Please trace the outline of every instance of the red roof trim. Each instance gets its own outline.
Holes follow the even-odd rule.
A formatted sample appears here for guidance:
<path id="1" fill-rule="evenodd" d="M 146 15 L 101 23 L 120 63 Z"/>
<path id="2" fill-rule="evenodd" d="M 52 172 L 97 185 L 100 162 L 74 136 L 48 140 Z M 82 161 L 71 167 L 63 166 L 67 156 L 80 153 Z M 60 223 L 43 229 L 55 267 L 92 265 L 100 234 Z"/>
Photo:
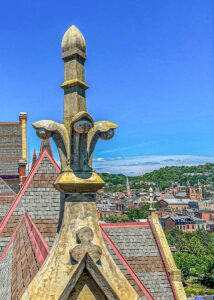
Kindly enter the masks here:
<path id="1" fill-rule="evenodd" d="M 0 199 L 3 198 L 13 198 L 13 200 L 16 196 L 16 194 L 11 194 L 13 193 L 9 194 L 0 194 Z"/>
<path id="2" fill-rule="evenodd" d="M 38 262 L 40 266 L 42 265 L 48 254 L 50 249 L 43 237 L 36 226 L 33 222 L 28 214 L 25 214 L 24 218 L 28 234 L 32 243 L 33 249 Z"/>
<path id="3" fill-rule="evenodd" d="M 151 222 L 149 220 L 150 227 L 154 238 L 160 255 L 165 271 L 169 282 L 172 289 L 173 294 L 175 298 L 175 300 L 179 300 L 178 296 L 177 298 L 177 294 L 176 292 L 173 284 L 170 278 L 168 270 L 168 265 L 164 255 L 163 254 L 161 247 L 160 242 L 154 230 L 154 228 Z"/>
<path id="4" fill-rule="evenodd" d="M 146 220 L 145 222 L 132 222 L 128 223 L 130 222 L 124 223 L 110 223 L 100 224 L 100 225 L 103 229 L 104 227 L 108 228 L 112 227 L 110 228 L 119 227 L 145 227 L 149 226 L 149 224 Z"/>
<path id="5" fill-rule="evenodd" d="M 23 217 L 21 219 L 13 233 L 13 234 L 8 242 L 5 247 L 0 257 L 0 261 L 3 260 L 7 252 L 9 247 L 13 241 L 13 240 L 23 221 L 24 220 L 26 228 L 27 228 L 28 234 L 31 241 L 34 252 L 38 262 L 40 266 L 42 265 L 48 254 L 50 249 L 43 237 L 34 223 L 30 217 L 26 212 Z"/>
<path id="6" fill-rule="evenodd" d="M 110 245 L 113 250 L 119 259 L 125 267 L 129 272 L 139 287 L 143 292 L 147 298 L 149 300 L 154 300 L 154 299 L 150 293 L 143 284 L 141 280 L 140 280 L 136 274 L 129 265 L 120 252 L 114 243 L 108 235 L 104 230 L 101 224 L 100 229 L 101 227 L 101 232 L 104 238 Z M 125 223 L 120 223 L 123 224 Z M 106 227 L 108 226 L 103 226 Z M 110 227 L 112 227 L 111 225 Z"/>
<path id="7" fill-rule="evenodd" d="M 47 156 L 58 172 L 60 172 L 60 169 L 58 165 L 55 161 L 50 155 L 47 151 L 46 148 L 35 164 L 33 168 L 29 174 L 23 186 L 22 187 L 13 203 L 5 216 L 2 221 L 0 225 L 0 235 L 11 216 L 18 204 L 22 197 L 32 180 L 34 175 L 36 172 L 44 157 Z"/>
<path id="8" fill-rule="evenodd" d="M 8 242 L 5 247 L 0 257 L 0 261 L 3 260 L 4 256 L 6 255 L 7 251 L 15 236 L 21 225 L 24 218 L 24 216 L 23 216 L 17 226 Z"/>

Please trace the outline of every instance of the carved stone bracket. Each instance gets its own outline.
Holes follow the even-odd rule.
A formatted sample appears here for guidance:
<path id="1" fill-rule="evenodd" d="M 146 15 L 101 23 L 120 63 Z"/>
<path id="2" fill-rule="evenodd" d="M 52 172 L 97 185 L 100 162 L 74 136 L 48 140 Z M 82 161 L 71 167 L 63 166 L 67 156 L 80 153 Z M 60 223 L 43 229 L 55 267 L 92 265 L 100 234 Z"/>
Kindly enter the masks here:
<path id="1" fill-rule="evenodd" d="M 70 255 L 72 259 L 78 262 L 84 257 L 87 252 L 95 262 L 97 262 L 100 260 L 102 253 L 102 251 L 100 247 L 92 243 L 94 236 L 92 229 L 88 227 L 82 227 L 81 229 L 77 231 L 77 240 L 81 243 L 70 250 Z"/>

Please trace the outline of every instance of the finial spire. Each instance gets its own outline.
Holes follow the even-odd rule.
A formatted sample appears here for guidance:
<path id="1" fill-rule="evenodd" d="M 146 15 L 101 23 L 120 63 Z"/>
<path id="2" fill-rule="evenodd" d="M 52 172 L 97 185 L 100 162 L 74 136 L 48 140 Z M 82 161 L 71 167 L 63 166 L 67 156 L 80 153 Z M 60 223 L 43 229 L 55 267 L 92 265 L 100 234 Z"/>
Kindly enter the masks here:
<path id="1" fill-rule="evenodd" d="M 35 164 L 36 164 L 37 158 L 36 150 L 34 148 L 34 150 L 32 161 L 31 168 L 32 170 Z"/>
<path id="2" fill-rule="evenodd" d="M 154 212 L 156 210 L 154 206 L 155 201 L 154 200 L 154 195 L 152 187 L 150 187 L 149 192 L 149 198 L 150 208 L 149 209 L 150 213 Z"/>
<path id="3" fill-rule="evenodd" d="M 86 50 L 86 43 L 84 37 L 78 28 L 74 25 L 72 25 L 65 33 L 62 40 L 62 52 L 65 53 L 68 51 L 75 51 L 79 50 L 83 52 L 87 51 Z"/>
<path id="4" fill-rule="evenodd" d="M 127 189 L 127 196 L 130 197 L 131 196 L 131 192 L 130 187 L 128 176 L 127 177 L 126 187 Z"/>
<path id="5" fill-rule="evenodd" d="M 86 98 L 85 91 L 87 88 L 85 81 L 84 68 L 86 44 L 83 35 L 75 26 L 71 26 L 65 33 L 62 40 L 62 56 L 64 63 L 64 82 L 61 86 L 64 91 L 64 113 L 63 124 L 48 120 L 40 121 L 32 124 L 37 131 L 38 136 L 44 139 L 53 138 L 57 146 L 60 156 L 62 173 L 55 183 L 55 187 L 62 192 L 71 193 L 80 193 L 95 192 L 103 186 L 104 182 L 92 168 L 92 160 L 94 149 L 99 138 L 106 140 L 111 139 L 114 135 L 114 130 L 118 126 L 114 123 L 106 121 L 94 122 L 93 118 L 86 112 Z"/>
<path id="6" fill-rule="evenodd" d="M 53 157 L 53 153 L 50 141 L 49 137 L 48 139 L 42 140 L 40 148 L 40 156 L 44 150 L 47 150 L 51 157 Z"/>
<path id="7" fill-rule="evenodd" d="M 73 117 L 78 113 L 82 111 L 86 111 L 86 97 L 85 92 L 88 87 L 85 81 L 85 76 L 84 65 L 86 58 L 86 45 L 85 40 L 82 34 L 76 26 L 72 25 L 65 33 L 62 40 L 62 58 L 64 62 L 64 81 L 61 86 L 64 91 L 64 124 L 67 128 L 67 130 L 70 130 L 70 124 Z"/>

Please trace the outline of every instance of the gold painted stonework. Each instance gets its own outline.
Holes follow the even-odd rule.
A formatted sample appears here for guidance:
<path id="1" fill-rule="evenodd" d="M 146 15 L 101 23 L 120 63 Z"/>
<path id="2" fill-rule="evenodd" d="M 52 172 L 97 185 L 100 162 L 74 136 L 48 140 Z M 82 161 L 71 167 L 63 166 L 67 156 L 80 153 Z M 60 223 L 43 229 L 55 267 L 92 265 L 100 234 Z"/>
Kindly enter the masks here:
<path id="1" fill-rule="evenodd" d="M 181 277 L 181 273 L 179 269 L 178 269 L 176 265 L 170 249 L 168 243 L 166 239 L 165 234 L 159 221 L 158 214 L 154 212 L 153 211 L 149 217 L 149 220 L 154 232 L 155 236 L 156 237 L 164 259 L 167 265 L 167 270 L 168 272 L 173 285 L 174 290 L 179 300 L 187 300 L 186 295 L 182 284 Z"/>
<path id="2" fill-rule="evenodd" d="M 95 262 L 98 262 L 100 260 L 102 253 L 102 252 L 101 248 L 93 243 L 94 235 L 92 229 L 88 227 L 81 227 L 76 234 L 79 242 L 80 243 L 70 250 L 70 254 L 71 258 L 77 262 L 84 258 L 84 257 L 87 253 Z"/>
<path id="3" fill-rule="evenodd" d="M 64 82 L 62 86 L 64 90 L 64 113 L 63 124 L 48 120 L 43 120 L 33 124 L 39 137 L 44 139 L 52 137 L 56 144 L 59 152 L 61 164 L 61 172 L 54 185 L 60 191 L 66 193 L 64 201 L 61 205 L 61 215 L 63 219 L 58 238 L 43 265 L 27 288 L 21 299 L 26 300 L 82 300 L 137 300 L 139 296 L 122 273 L 107 250 L 101 234 L 97 217 L 95 192 L 103 186 L 104 182 L 92 167 L 92 161 L 94 149 L 99 138 L 106 140 L 113 138 L 117 124 L 107 121 L 95 122 L 86 109 L 85 90 L 87 86 L 84 81 L 84 64 L 86 57 L 85 52 L 86 46 L 84 38 L 81 33 L 75 26 L 71 26 L 64 35 L 62 43 L 62 55 L 64 62 Z"/>
<path id="4" fill-rule="evenodd" d="M 62 173 L 55 182 L 55 186 L 59 191 L 67 193 L 74 193 L 95 192 L 103 186 L 104 182 L 92 168 L 92 160 L 94 149 L 99 138 L 105 140 L 111 139 L 114 135 L 114 131 L 117 127 L 117 124 L 107 121 L 94 122 L 94 120 L 86 110 L 86 100 L 85 91 L 88 87 L 85 82 L 84 65 L 86 58 L 86 45 L 85 40 L 82 34 L 75 26 L 71 26 L 64 35 L 62 41 L 62 56 L 64 63 L 64 82 L 61 86 L 64 91 L 64 112 L 63 123 L 61 124 L 51 120 L 45 120 L 39 121 L 33 124 L 38 136 L 43 139 L 53 138 L 59 151 Z"/>
<path id="5" fill-rule="evenodd" d="M 55 243 L 43 265 L 36 275 L 21 299 L 24 300 L 53 300 L 76 299 L 74 298 L 63 298 L 63 293 L 72 278 L 77 282 L 84 270 L 77 276 L 78 271 L 81 265 L 81 261 L 75 263 L 71 263 L 70 252 L 77 244 L 77 233 L 81 228 L 88 227 L 93 233 L 93 244 L 98 246 L 101 250 L 100 257 L 100 263 L 98 264 L 95 257 L 94 264 L 99 272 L 99 277 L 100 281 L 106 283 L 100 287 L 103 293 L 111 293 L 108 289 L 104 290 L 103 286 L 107 287 L 107 283 L 116 296 L 113 298 L 107 297 L 107 299 L 136 300 L 140 297 L 138 295 L 118 268 L 105 246 L 99 227 L 99 225 L 96 213 L 96 202 L 65 202 L 64 218 L 58 240 Z M 88 241 L 92 240 L 90 235 Z M 96 275 L 93 272 L 92 277 Z"/>
<path id="6" fill-rule="evenodd" d="M 25 162 L 23 161 L 27 162 L 27 113 L 20 113 L 19 119 L 20 119 L 21 126 L 22 130 L 22 161 Z"/>
<path id="7" fill-rule="evenodd" d="M 64 90 L 64 115 L 62 124 L 49 120 L 43 120 L 33 124 L 39 137 L 45 139 L 52 137 L 58 148 L 61 164 L 61 172 L 54 185 L 60 191 L 65 193 L 61 206 L 62 226 L 60 218 L 59 224 L 60 228 L 59 234 L 47 258 L 21 298 L 23 300 L 130 300 L 138 300 L 140 297 L 117 266 L 106 247 L 101 234 L 97 217 L 95 192 L 103 186 L 104 182 L 92 168 L 93 154 L 98 139 L 108 140 L 113 137 L 117 124 L 107 121 L 95 122 L 86 109 L 84 68 L 86 45 L 83 35 L 75 26 L 71 26 L 64 35 L 62 42 L 62 56 L 64 63 L 64 82 L 62 86 Z M 162 250 L 162 254 L 166 261 L 173 286 L 179 300 L 186 300 L 179 271 L 176 267 L 170 250 L 157 216 L 151 208 L 150 222 Z"/>
<path id="8" fill-rule="evenodd" d="M 88 87 L 87 84 L 84 82 L 78 79 L 73 79 L 71 80 L 66 81 L 60 86 L 64 89 L 65 89 L 69 87 L 75 86 L 79 86 L 77 85 L 81 86 L 85 91 Z"/>
<path id="9" fill-rule="evenodd" d="M 90 289 L 87 285 L 84 285 L 84 286 L 79 295 L 78 294 L 78 298 L 75 299 L 79 300 L 97 300 L 97 299 L 92 293 Z M 72 299 L 70 296 L 68 300 L 72 300 Z"/>
<path id="10" fill-rule="evenodd" d="M 54 187 L 58 190 L 62 192 L 69 193 L 76 193 L 80 192 L 85 193 L 95 192 L 99 189 L 100 189 L 104 186 L 104 182 L 97 173 L 93 172 L 89 178 L 83 178 L 77 177 L 73 172 L 67 171 L 69 172 L 63 172 L 56 180 L 54 184 Z"/>

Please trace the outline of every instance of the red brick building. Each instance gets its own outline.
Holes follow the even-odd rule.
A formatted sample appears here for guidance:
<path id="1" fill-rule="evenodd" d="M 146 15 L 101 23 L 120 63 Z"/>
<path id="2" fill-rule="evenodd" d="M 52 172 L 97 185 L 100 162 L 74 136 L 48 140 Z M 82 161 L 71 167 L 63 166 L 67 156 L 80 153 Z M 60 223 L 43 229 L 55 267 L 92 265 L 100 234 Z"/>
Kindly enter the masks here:
<path id="1" fill-rule="evenodd" d="M 185 232 L 194 232 L 198 230 L 207 230 L 207 226 L 206 221 L 202 220 L 198 218 L 188 216 L 168 215 L 161 218 L 160 219 L 161 224 L 164 230 L 165 231 L 169 231 L 173 229 L 174 228 L 176 228 Z"/>
<path id="2" fill-rule="evenodd" d="M 164 209 L 170 209 L 174 211 L 187 209 L 189 206 L 189 199 L 177 199 L 173 198 L 175 199 L 162 199 L 159 201 L 158 202 L 158 207 L 163 210 Z"/>
<path id="3" fill-rule="evenodd" d="M 214 210 L 201 210 L 196 212 L 195 211 L 195 216 L 203 220 L 208 221 L 214 221 Z"/>

